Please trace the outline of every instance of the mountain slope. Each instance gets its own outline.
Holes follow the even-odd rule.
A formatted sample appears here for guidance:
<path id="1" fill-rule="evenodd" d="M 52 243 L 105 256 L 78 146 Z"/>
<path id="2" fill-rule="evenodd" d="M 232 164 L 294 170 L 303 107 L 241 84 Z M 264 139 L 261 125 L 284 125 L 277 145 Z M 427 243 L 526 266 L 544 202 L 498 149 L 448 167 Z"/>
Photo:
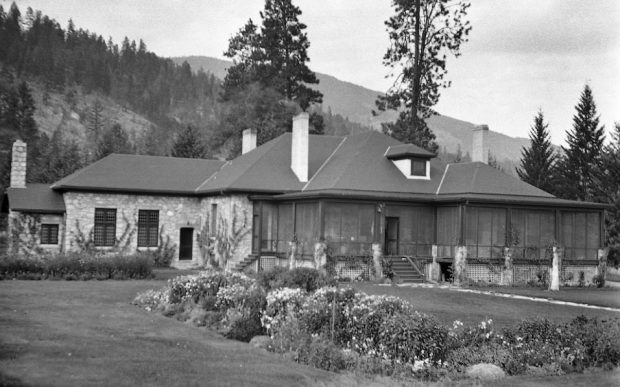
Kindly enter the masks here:
<path id="1" fill-rule="evenodd" d="M 334 113 L 339 114 L 354 122 L 380 129 L 381 122 L 394 121 L 397 115 L 395 111 L 386 112 L 374 118 L 370 112 L 375 108 L 375 99 L 380 93 L 352 83 L 342 81 L 332 76 L 320 73 L 316 73 L 320 82 L 317 88 L 324 94 L 323 108 L 326 112 L 329 108 Z M 472 130 L 475 125 L 471 123 L 446 116 L 438 115 L 427 120 L 429 125 L 436 135 L 440 146 L 445 148 L 448 152 L 456 152 L 459 144 L 463 153 L 471 152 Z M 489 137 L 489 148 L 498 161 L 508 160 L 515 164 L 520 160 L 522 146 L 529 146 L 529 138 L 515 138 L 490 130 Z M 201 69 L 213 73 L 216 77 L 223 79 L 231 62 L 215 58 L 203 56 L 192 56 L 171 58 L 176 63 L 180 64 L 187 61 L 194 70 Z"/>

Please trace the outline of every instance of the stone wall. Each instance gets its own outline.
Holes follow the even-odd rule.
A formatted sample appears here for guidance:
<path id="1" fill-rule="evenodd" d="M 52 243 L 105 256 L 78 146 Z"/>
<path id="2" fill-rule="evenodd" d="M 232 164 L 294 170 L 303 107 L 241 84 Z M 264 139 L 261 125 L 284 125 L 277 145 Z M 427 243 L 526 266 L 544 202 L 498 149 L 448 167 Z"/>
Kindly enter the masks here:
<path id="1" fill-rule="evenodd" d="M 206 222 L 202 225 L 201 233 L 203 240 L 202 244 L 211 243 L 211 258 L 217 265 L 229 269 L 252 253 L 253 204 L 246 195 L 228 195 L 208 197 L 201 199 L 201 212 Z M 213 215 L 213 205 L 217 205 L 217 213 Z M 203 257 L 207 258 L 204 250 Z"/>
<path id="2" fill-rule="evenodd" d="M 78 249 L 76 238 L 80 232 L 88 237 L 94 229 L 94 218 L 95 208 L 112 208 L 117 209 L 116 229 L 116 238 L 120 240 L 127 231 L 128 239 L 121 244 L 127 243 L 127 253 L 133 253 L 138 250 L 137 243 L 137 230 L 138 210 L 159 210 L 159 228 L 164 239 L 169 238 L 170 242 L 176 247 L 175 257 L 171 265 L 177 267 L 189 267 L 202 266 L 203 262 L 198 242 L 200 232 L 203 222 L 199 198 L 172 196 L 97 193 L 67 192 L 64 196 L 66 211 L 66 228 L 65 237 L 67 250 L 74 251 Z M 194 237 L 192 255 L 192 260 L 185 260 L 179 261 L 179 248 L 180 228 L 194 228 Z M 98 247 L 102 250 L 112 249 L 108 247 Z M 140 247 L 145 250 L 150 248 Z"/>
<path id="3" fill-rule="evenodd" d="M 64 226 L 64 220 L 63 215 L 31 213 L 25 213 L 14 211 L 9 211 L 8 218 L 8 247 L 8 253 L 13 254 L 37 255 L 48 253 L 58 253 L 63 250 Z M 56 224 L 59 226 L 58 239 L 58 244 L 53 245 L 49 244 L 42 245 L 40 238 L 42 224 Z"/>

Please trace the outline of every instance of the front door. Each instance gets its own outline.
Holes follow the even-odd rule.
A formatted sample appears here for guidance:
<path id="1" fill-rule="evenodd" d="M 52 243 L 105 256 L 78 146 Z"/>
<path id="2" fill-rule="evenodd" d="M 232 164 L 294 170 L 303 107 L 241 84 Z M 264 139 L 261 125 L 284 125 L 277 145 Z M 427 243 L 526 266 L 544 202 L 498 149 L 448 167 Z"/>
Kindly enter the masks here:
<path id="1" fill-rule="evenodd" d="M 387 255 L 399 255 L 399 217 L 386 217 L 385 238 L 385 244 L 384 253 Z"/>
<path id="2" fill-rule="evenodd" d="M 180 228 L 180 237 L 179 260 L 192 260 L 193 242 L 193 228 Z"/>

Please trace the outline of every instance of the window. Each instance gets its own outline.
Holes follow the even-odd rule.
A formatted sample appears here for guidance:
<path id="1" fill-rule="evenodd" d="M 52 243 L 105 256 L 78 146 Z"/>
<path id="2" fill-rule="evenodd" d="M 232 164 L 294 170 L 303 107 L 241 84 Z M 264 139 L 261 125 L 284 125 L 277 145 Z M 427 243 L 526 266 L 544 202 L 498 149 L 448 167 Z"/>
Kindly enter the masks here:
<path id="1" fill-rule="evenodd" d="M 324 235 L 328 244 L 336 254 L 340 255 L 371 254 L 371 248 L 374 235 L 375 205 L 371 204 L 331 203 L 325 203 Z"/>
<path id="2" fill-rule="evenodd" d="M 570 259 L 597 259 L 597 251 L 600 246 L 600 214 L 593 212 L 563 212 L 561 218 L 561 239 L 565 247 L 565 258 Z"/>
<path id="3" fill-rule="evenodd" d="M 503 248 L 506 244 L 506 210 L 502 208 L 484 208 L 468 207 L 466 210 L 466 230 L 465 237 L 468 248 L 468 255 L 479 258 L 499 258 L 503 257 Z"/>
<path id="4" fill-rule="evenodd" d="M 94 240 L 95 246 L 114 246 L 116 239 L 116 209 L 96 208 L 95 211 Z"/>
<path id="5" fill-rule="evenodd" d="M 411 175 L 414 176 L 426 176 L 426 160 L 424 159 L 416 158 L 412 158 L 411 161 Z"/>
<path id="6" fill-rule="evenodd" d="M 138 247 L 154 247 L 158 246 L 159 213 L 159 210 L 139 210 L 138 221 Z"/>
<path id="7" fill-rule="evenodd" d="M 57 245 L 58 241 L 59 225 L 57 224 L 41 224 L 40 241 L 41 244 L 52 245 Z"/>
<path id="8" fill-rule="evenodd" d="M 547 248 L 552 245 L 555 239 L 555 219 L 553 211 L 529 210 L 513 210 L 511 220 L 511 245 L 514 246 L 513 258 L 521 258 L 530 260 L 541 259 L 545 259 L 547 252 Z"/>

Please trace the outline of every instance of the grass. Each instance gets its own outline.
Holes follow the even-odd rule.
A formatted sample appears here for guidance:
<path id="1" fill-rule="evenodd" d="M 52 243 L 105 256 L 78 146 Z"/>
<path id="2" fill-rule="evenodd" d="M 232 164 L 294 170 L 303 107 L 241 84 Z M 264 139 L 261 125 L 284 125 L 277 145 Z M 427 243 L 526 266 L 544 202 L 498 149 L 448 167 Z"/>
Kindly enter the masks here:
<path id="1" fill-rule="evenodd" d="M 228 340 L 203 328 L 194 327 L 155 313 L 149 313 L 129 303 L 138 292 L 163 286 L 167 278 L 187 272 L 171 270 L 156 271 L 157 280 L 96 281 L 0 281 L 0 385 L 69 386 L 109 385 L 128 386 L 189 386 L 196 385 L 233 386 L 279 386 L 302 385 L 322 386 L 401 385 L 398 381 L 382 377 L 371 380 L 355 375 L 329 373 L 297 364 L 286 358 L 251 347 L 247 344 Z M 565 307 L 443 290 L 383 287 L 366 284 L 354 285 L 368 293 L 397 295 L 409 300 L 421 311 L 437 314 L 442 321 L 450 323 L 455 319 L 476 323 L 488 316 L 502 324 L 517 322 L 520 318 L 540 314 L 567 320 L 581 313 L 600 316 L 614 315 L 589 309 Z M 620 376 L 619 370 L 603 373 L 538 378 L 528 377 L 505 378 L 500 385 L 567 385 L 569 381 L 596 386 L 609 385 Z"/>
<path id="2" fill-rule="evenodd" d="M 616 308 L 620 308 L 620 289 L 607 287 L 603 288 L 596 288 L 590 287 L 586 288 L 570 287 L 566 287 L 562 288 L 558 291 L 550 291 L 545 289 L 529 287 L 492 287 L 488 288 L 479 288 L 479 290 L 501 293 L 513 294 L 541 298 L 600 306 Z"/>
<path id="3" fill-rule="evenodd" d="M 581 314 L 598 317 L 615 317 L 620 318 L 620 313 L 579 307 L 567 306 L 523 300 L 512 299 L 487 295 L 460 292 L 448 289 L 381 286 L 365 283 L 354 283 L 354 287 L 369 294 L 381 294 L 397 296 L 410 302 L 418 311 L 435 315 L 442 323 L 451 325 L 453 321 L 459 320 L 467 324 L 476 324 L 484 320 L 491 318 L 497 326 L 506 326 L 515 324 L 526 318 L 543 317 L 556 321 L 568 321 Z M 615 291 L 615 296 L 620 296 L 620 292 Z"/>
<path id="4" fill-rule="evenodd" d="M 337 384 L 336 375 L 302 366 L 242 343 L 229 340 L 207 330 L 195 328 L 157 314 L 147 312 L 129 304 L 137 292 L 162 286 L 162 281 L 105 281 L 101 282 L 29 281 L 1 281 L 0 289 L 0 376 L 1 384 L 66 386 L 73 385 L 107 385 L 124 386 L 147 385 L 162 386 L 187 385 L 276 386 Z"/>

